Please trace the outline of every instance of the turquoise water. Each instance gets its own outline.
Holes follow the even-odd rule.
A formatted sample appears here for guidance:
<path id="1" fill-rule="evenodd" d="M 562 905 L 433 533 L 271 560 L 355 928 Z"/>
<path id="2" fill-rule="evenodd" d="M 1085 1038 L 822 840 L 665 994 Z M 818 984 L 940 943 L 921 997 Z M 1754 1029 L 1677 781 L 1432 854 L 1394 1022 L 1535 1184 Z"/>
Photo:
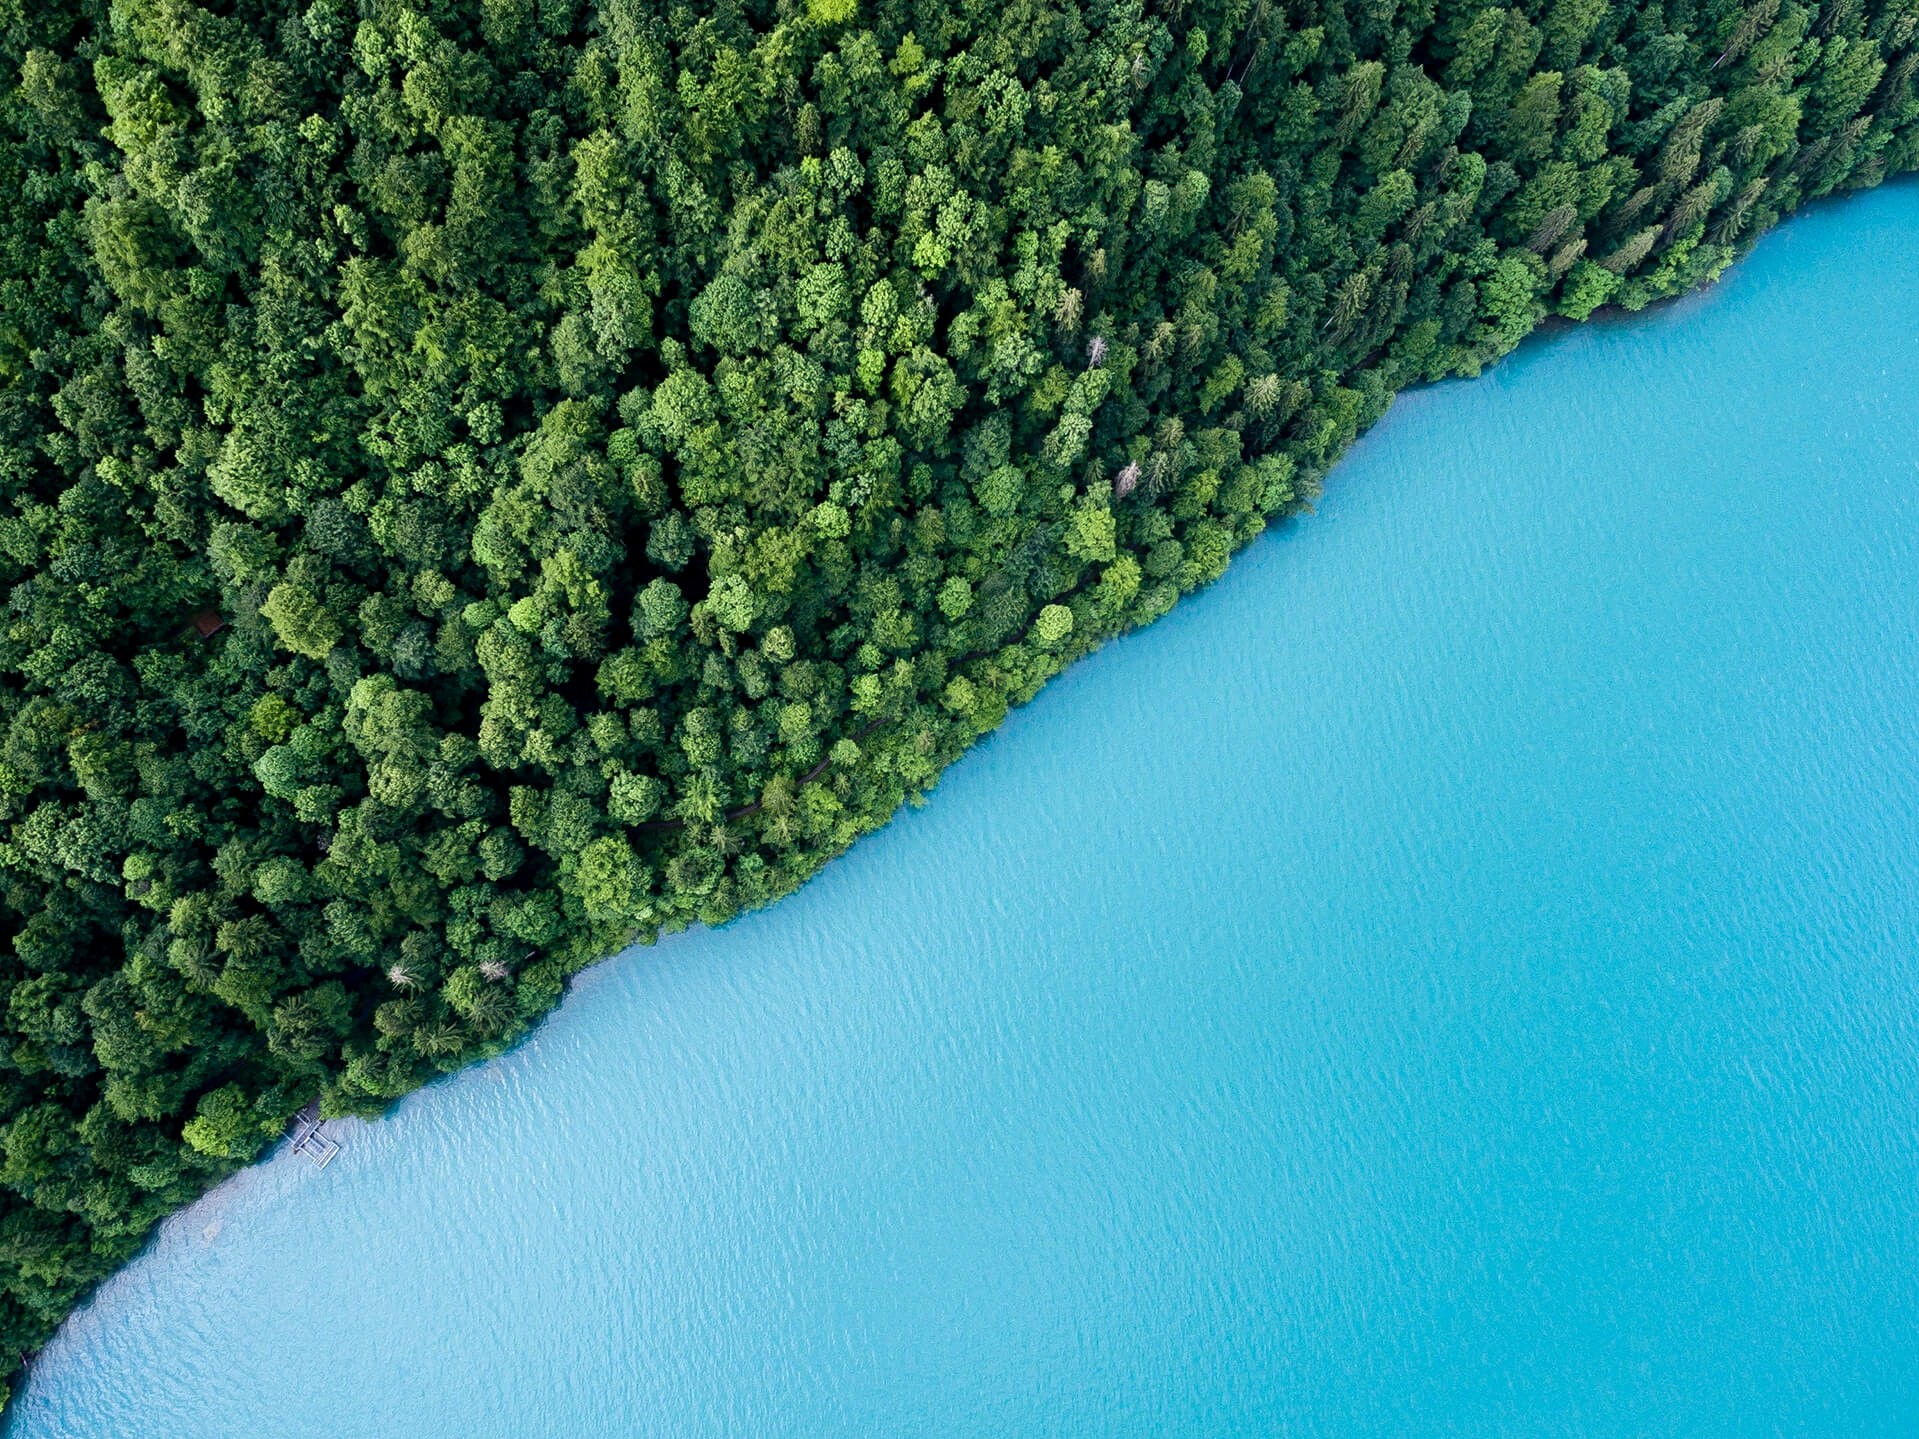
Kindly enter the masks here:
<path id="1" fill-rule="evenodd" d="M 347 1148 L 324 1173 L 282 1153 L 182 1215 L 36 1361 L 12 1438 L 1036 1435 L 1877 1435 L 1919 1431 L 1919 191 L 1908 185 L 1796 219 L 1711 294 L 1534 343 L 1482 380 L 1408 395 L 1338 471 L 1317 516 L 1261 540 L 1218 586 L 1068 674 L 949 775 L 936 796 L 772 911 L 600 967 L 522 1050 L 413 1098 L 379 1126 L 339 1126 Z"/>

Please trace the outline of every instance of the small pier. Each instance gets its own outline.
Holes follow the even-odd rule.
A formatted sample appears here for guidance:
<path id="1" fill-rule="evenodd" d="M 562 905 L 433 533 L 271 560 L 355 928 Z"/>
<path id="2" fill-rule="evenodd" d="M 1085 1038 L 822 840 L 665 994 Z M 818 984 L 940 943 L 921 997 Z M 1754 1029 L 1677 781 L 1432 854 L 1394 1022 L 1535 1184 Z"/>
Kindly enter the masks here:
<path id="1" fill-rule="evenodd" d="M 322 1169 L 339 1153 L 340 1145 L 323 1132 L 324 1121 L 319 1117 L 319 1102 L 315 1100 L 309 1104 L 295 1117 L 291 1130 L 293 1152 L 304 1155 L 318 1168 Z"/>

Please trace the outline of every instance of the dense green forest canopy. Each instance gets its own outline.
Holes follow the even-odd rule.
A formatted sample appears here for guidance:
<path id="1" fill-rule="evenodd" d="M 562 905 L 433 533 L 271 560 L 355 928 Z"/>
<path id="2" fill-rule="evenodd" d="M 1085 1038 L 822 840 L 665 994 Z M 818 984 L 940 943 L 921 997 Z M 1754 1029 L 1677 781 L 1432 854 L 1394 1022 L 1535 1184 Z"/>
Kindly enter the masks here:
<path id="1" fill-rule="evenodd" d="M 1480 369 L 1547 317 L 1642 305 L 1714 277 L 1766 226 L 1805 199 L 1919 166 L 1919 0 L 48 0 L 0 0 L 0 603 L 0 1353 L 27 1352 L 168 1213 L 259 1152 L 307 1099 L 359 1114 L 516 1039 L 581 967 L 627 943 L 769 902 L 885 818 L 1066 663 L 1220 574 L 1234 549 L 1311 498 L 1325 469 L 1403 385 Z"/>

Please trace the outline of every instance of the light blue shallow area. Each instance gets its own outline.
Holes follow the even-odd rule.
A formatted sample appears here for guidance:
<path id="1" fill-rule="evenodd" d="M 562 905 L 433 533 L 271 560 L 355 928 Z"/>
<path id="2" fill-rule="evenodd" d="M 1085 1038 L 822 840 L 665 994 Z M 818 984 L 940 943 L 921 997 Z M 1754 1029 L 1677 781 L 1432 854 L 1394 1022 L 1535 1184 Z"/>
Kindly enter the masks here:
<path id="1" fill-rule="evenodd" d="M 36 1361 L 12 1439 L 472 1439 L 477 1436 L 1913 1435 L 1919 1426 L 1919 188 L 1904 186 L 1797 218 L 1715 290 L 1657 313 L 1535 341 L 1484 379 L 1410 394 L 1338 470 L 1317 515 L 1260 541 L 1216 588 L 1073 670 L 949 775 L 936 796 L 772 911 L 608 963 L 517 1053 L 415 1097 L 379 1126 L 340 1126 L 345 1152 L 323 1173 L 284 1153 L 183 1214 Z"/>

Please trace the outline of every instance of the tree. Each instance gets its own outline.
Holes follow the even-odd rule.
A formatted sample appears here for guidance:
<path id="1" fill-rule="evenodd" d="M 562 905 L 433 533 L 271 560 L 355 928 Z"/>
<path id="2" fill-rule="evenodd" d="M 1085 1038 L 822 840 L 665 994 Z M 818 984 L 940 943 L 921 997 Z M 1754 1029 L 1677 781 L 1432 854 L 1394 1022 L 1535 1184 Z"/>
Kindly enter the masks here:
<path id="1" fill-rule="evenodd" d="M 248 1159 L 258 1152 L 266 1136 L 247 1091 L 237 1083 L 225 1085 L 202 1097 L 193 1117 L 183 1127 L 182 1136 L 186 1143 L 201 1154 L 220 1159 Z"/>

